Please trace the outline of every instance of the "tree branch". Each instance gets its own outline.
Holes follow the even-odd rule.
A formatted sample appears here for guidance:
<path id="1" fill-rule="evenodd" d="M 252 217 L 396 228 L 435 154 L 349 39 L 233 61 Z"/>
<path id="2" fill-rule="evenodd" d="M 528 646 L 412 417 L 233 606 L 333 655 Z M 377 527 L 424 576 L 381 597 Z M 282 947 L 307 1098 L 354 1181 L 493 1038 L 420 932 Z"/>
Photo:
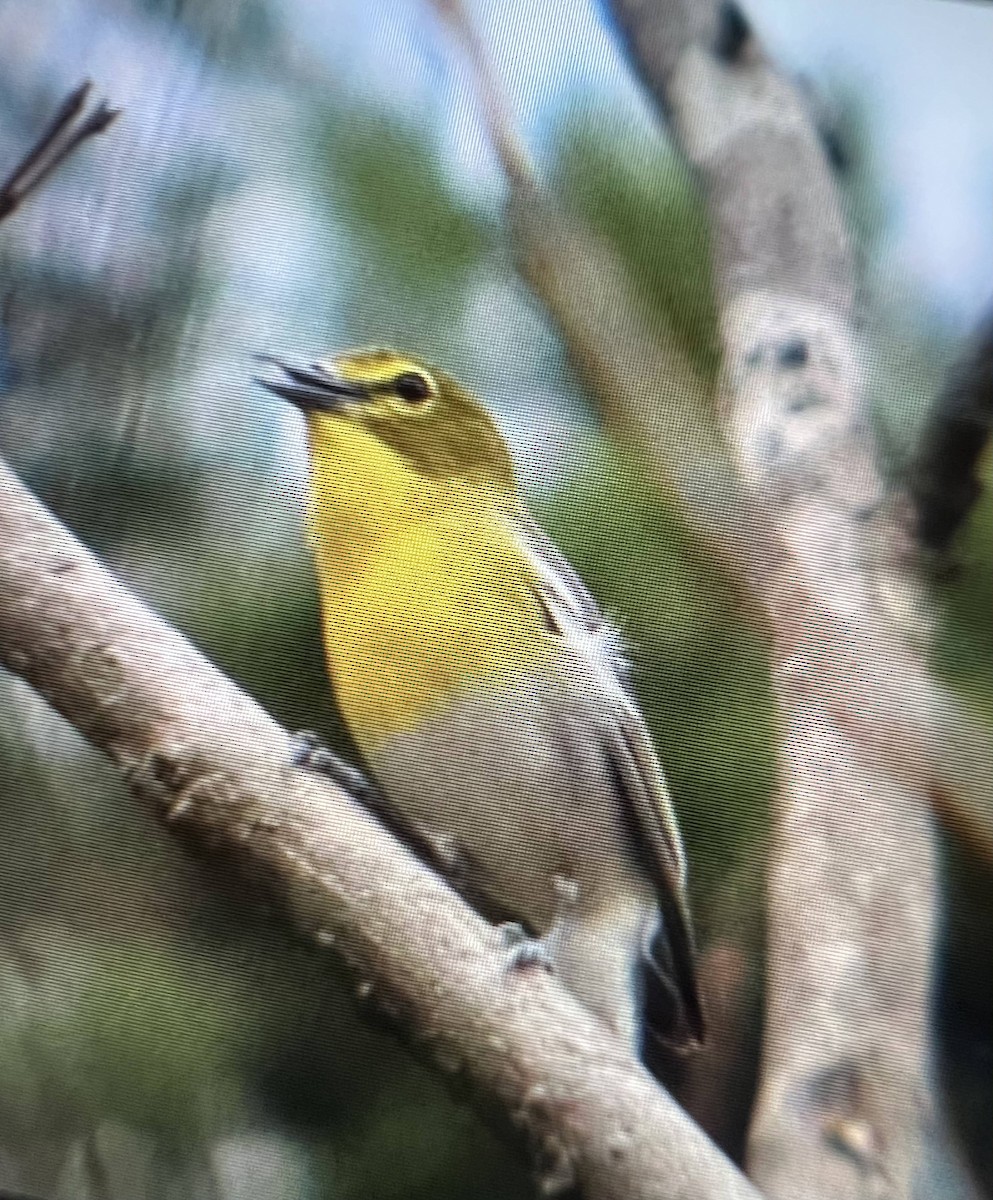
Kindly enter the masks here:
<path id="1" fill-rule="evenodd" d="M 179 636 L 127 593 L 0 463 L 0 661 L 20 674 L 120 768 L 137 798 L 152 806 L 169 828 L 208 855 L 224 856 L 267 887 L 296 931 L 319 947 L 336 946 L 358 973 L 360 995 L 368 995 L 431 1050 L 438 1064 L 471 1080 L 478 1090 L 500 1102 L 540 1149 L 549 1190 L 574 1182 L 587 1200 L 636 1200 L 640 1198 L 757 1200 L 755 1191 L 621 1045 L 542 970 L 509 970 L 499 935 L 357 804 L 325 781 L 290 766 L 288 735 Z"/>
<path id="2" fill-rule="evenodd" d="M 710 211 L 724 359 L 722 401 L 731 451 L 779 553 L 751 566 L 752 589 L 767 611 L 774 640 L 775 678 L 782 725 L 781 774 L 769 884 L 769 988 L 763 1076 L 751 1137 L 751 1174 L 773 1197 L 907 1197 L 937 1159 L 954 1160 L 934 1117 L 930 1006 L 938 864 L 927 812 L 939 759 L 934 747 L 950 702 L 932 682 L 918 648 L 930 629 L 899 506 L 884 494 L 864 411 L 851 255 L 834 181 L 801 95 L 768 60 L 737 4 L 710 0 L 613 0 L 612 9 L 634 65 L 697 174 Z"/>
<path id="3" fill-rule="evenodd" d="M 42 134 L 5 181 L 0 186 L 0 221 L 10 216 L 33 191 L 87 139 L 104 131 L 119 114 L 119 110 L 111 110 L 104 101 L 80 120 L 91 86 L 90 81 L 85 81 L 66 97 Z"/>
<path id="4" fill-rule="evenodd" d="M 555 323 L 572 363 L 587 385 L 607 429 L 647 458 L 652 475 L 684 508 L 710 552 L 724 562 L 736 579 L 740 569 L 739 547 L 729 528 L 736 521 L 737 541 L 745 542 L 749 528 L 748 501 L 736 484 L 718 428 L 712 418 L 710 391 L 672 328 L 661 315 L 650 315 L 636 297 L 615 252 L 573 213 L 566 214 L 545 187 L 516 126 L 511 101 L 461 0 L 429 0 L 452 34 L 468 65 L 471 85 L 486 133 L 502 166 L 509 186 L 506 216 L 517 268 Z M 692 447 L 692 454 L 676 457 L 666 451 L 673 442 Z"/>

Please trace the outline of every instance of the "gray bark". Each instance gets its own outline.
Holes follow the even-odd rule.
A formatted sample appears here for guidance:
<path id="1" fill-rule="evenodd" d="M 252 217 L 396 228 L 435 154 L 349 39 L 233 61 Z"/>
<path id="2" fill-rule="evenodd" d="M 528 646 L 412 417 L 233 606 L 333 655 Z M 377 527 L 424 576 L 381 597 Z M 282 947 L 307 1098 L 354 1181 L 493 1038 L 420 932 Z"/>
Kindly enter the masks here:
<path id="1" fill-rule="evenodd" d="M 922 590 L 913 575 L 902 505 L 884 491 L 866 421 L 851 254 L 834 180 L 799 89 L 769 62 L 743 14 L 733 3 L 680 0 L 614 0 L 613 9 L 634 65 L 699 179 L 710 213 L 724 365 L 721 400 L 729 444 L 775 552 L 745 567 L 771 626 L 782 732 L 781 763 L 768 896 L 768 997 L 762 1080 L 749 1143 L 751 1176 L 774 1198 L 928 1195 L 937 1160 L 955 1160 L 935 1117 L 930 1001 L 938 887 L 930 792 L 940 703 L 920 651 L 930 627 Z"/>

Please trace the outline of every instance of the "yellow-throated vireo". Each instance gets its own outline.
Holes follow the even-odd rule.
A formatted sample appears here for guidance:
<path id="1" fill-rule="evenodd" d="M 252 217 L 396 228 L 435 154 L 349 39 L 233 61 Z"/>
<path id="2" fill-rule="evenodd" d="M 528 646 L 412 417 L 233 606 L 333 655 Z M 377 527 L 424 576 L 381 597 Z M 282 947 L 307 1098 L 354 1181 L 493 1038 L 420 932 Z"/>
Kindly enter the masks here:
<path id="1" fill-rule="evenodd" d="M 704 1036 L 686 902 L 684 853 L 661 768 L 628 681 L 623 645 L 574 570 L 530 516 L 518 492 L 508 448 L 485 408 L 452 378 L 408 355 L 380 349 L 351 352 L 307 367 L 267 358 L 279 377 L 259 381 L 304 412 L 309 452 L 309 530 L 320 594 L 326 660 L 340 712 L 390 810 L 429 845 L 448 847 L 468 892 L 527 928 L 539 941 L 564 986 L 639 1052 L 649 1033 L 672 1045 L 691 1045 Z M 346 782 L 364 778 L 347 767 Z"/>

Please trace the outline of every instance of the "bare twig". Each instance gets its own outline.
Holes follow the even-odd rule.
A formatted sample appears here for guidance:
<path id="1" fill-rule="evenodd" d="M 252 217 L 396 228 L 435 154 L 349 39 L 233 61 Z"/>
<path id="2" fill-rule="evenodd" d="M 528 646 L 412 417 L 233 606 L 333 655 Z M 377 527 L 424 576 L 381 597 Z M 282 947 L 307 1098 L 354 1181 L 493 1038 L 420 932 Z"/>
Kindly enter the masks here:
<path id="1" fill-rule="evenodd" d="M 484 120 L 506 176 L 516 188 L 534 191 L 538 188 L 533 164 L 517 128 L 513 113 L 499 78 L 473 25 L 468 21 L 462 0 L 433 0 L 435 10 L 447 23 L 458 40 L 475 77 L 476 93 L 483 107 Z"/>
<path id="2" fill-rule="evenodd" d="M 910 489 L 915 508 L 917 537 L 925 548 L 940 555 L 947 550 L 982 490 L 976 474 L 979 460 L 993 433 L 993 312 L 991 308 L 973 334 L 950 374 L 947 383 L 933 404 L 921 436 L 916 460 L 910 477 Z"/>
<path id="3" fill-rule="evenodd" d="M 548 1187 L 575 1183 L 586 1200 L 757 1200 L 756 1192 L 622 1046 L 542 970 L 509 971 L 499 935 L 353 801 L 322 779 L 289 766 L 289 737 L 261 709 L 112 579 L 0 463 L 0 661 L 23 676 L 121 769 L 137 797 L 152 805 L 168 827 L 209 855 L 227 857 L 268 888 L 298 932 L 320 947 L 337 946 L 363 981 L 358 985 L 432 1050 L 439 1064 L 470 1079 L 482 1093 L 499 1101 L 541 1149 Z"/>
<path id="4" fill-rule="evenodd" d="M 66 97 L 44 131 L 6 180 L 0 186 L 0 221 L 10 216 L 35 189 L 87 139 L 104 131 L 119 114 L 119 110 L 112 110 L 102 101 L 90 112 L 81 118 L 91 86 L 90 81 L 85 81 Z"/>
<path id="5" fill-rule="evenodd" d="M 640 453 L 647 453 L 652 474 L 680 503 L 690 506 L 698 533 L 734 573 L 739 565 L 727 533 L 733 523 L 743 538 L 750 525 L 747 499 L 736 487 L 712 413 L 710 394 L 676 333 L 659 314 L 650 315 L 636 298 L 615 252 L 574 214 L 565 214 L 543 184 L 517 128 L 510 99 L 461 0 L 429 0 L 452 33 L 465 58 L 483 124 L 505 172 L 508 185 L 507 217 L 518 269 L 556 323 L 573 364 L 588 385 L 608 429 Z M 679 459 L 657 450 L 675 441 L 693 450 Z"/>

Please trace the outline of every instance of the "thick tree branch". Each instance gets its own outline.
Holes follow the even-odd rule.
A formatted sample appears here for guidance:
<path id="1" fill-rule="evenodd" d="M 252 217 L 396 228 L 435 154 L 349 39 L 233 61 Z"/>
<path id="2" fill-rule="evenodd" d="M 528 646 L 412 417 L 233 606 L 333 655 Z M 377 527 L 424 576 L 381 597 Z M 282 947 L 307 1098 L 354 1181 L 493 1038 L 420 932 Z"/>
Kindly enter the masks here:
<path id="1" fill-rule="evenodd" d="M 953 368 L 945 386 L 934 402 L 922 432 L 909 486 L 915 509 L 917 537 L 925 548 L 938 554 L 946 552 L 982 490 L 977 471 L 981 456 L 993 433 L 993 312 L 992 308 L 970 338 L 960 358 Z"/>
<path id="2" fill-rule="evenodd" d="M 361 990 L 404 1024 L 446 1070 L 463 1073 L 482 1093 L 499 1101 L 542 1150 L 547 1184 L 574 1182 L 587 1200 L 707 1200 L 755 1200 L 755 1191 L 621 1045 L 540 969 L 509 970 L 499 935 L 357 804 L 322 780 L 290 766 L 288 735 L 179 636 L 127 593 L 0 463 L 0 661 L 21 675 L 120 768 L 138 799 L 151 804 L 169 828 L 209 855 L 223 855 L 265 885 L 297 931 L 319 947 L 336 946 L 356 970 Z"/>
<path id="3" fill-rule="evenodd" d="M 766 608 L 774 638 L 775 675 L 782 722 L 781 779 L 769 889 L 769 992 L 763 1080 L 751 1138 L 750 1166 L 755 1179 L 775 1197 L 909 1197 L 938 1159 L 952 1159 L 935 1126 L 930 1038 L 930 980 L 937 899 L 937 862 L 927 811 L 940 761 L 936 741 L 950 703 L 930 678 L 918 647 L 929 626 L 898 505 L 885 495 L 864 413 L 850 248 L 831 172 L 801 95 L 768 60 L 736 3 L 711 0 L 614 0 L 612 7 L 634 65 L 698 175 L 711 217 L 725 367 L 722 399 L 731 450 L 779 553 L 752 566 L 753 589 Z"/>

